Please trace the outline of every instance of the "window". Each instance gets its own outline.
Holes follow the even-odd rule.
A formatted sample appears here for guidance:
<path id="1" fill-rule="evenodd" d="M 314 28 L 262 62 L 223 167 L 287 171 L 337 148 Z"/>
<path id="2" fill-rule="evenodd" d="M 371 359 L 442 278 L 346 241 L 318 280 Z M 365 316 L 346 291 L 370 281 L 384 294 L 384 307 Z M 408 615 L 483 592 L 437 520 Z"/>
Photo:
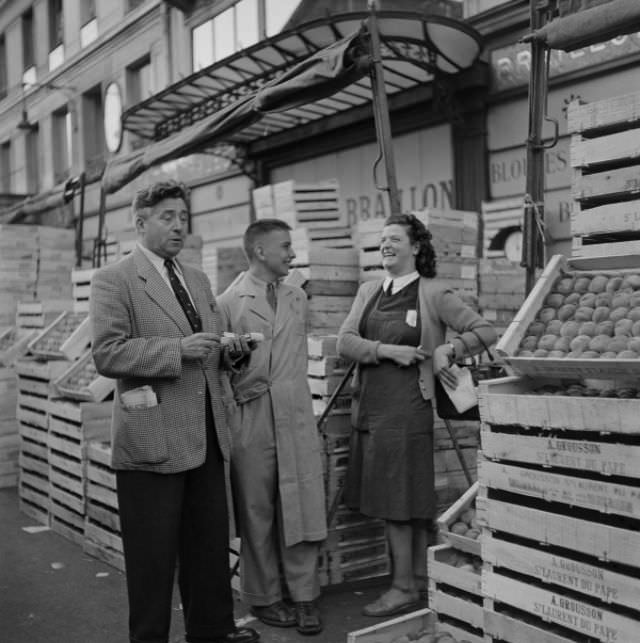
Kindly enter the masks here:
<path id="1" fill-rule="evenodd" d="M 0 193 L 7 194 L 11 192 L 11 144 L 8 140 L 0 145 Z"/>
<path id="2" fill-rule="evenodd" d="M 268 38 L 281 32 L 297 7 L 301 0 L 265 0 L 266 34 Z"/>
<path id="3" fill-rule="evenodd" d="M 194 72 L 206 67 L 214 62 L 213 35 L 213 25 L 211 20 L 210 20 L 196 27 L 192 31 L 192 64 Z"/>
<path id="4" fill-rule="evenodd" d="M 258 0 L 240 0 L 238 3 L 196 27 L 192 31 L 192 58 L 193 70 L 196 71 L 225 58 L 240 50 L 255 44 L 259 39 Z"/>
<path id="5" fill-rule="evenodd" d="M 49 50 L 52 51 L 60 45 L 63 44 L 64 35 L 63 5 L 62 0 L 49 0 Z M 87 0 L 83 0 L 83 4 Z"/>
<path id="6" fill-rule="evenodd" d="M 53 113 L 52 118 L 53 168 L 54 166 L 54 182 L 59 183 L 65 180 L 69 177 L 72 164 L 72 137 L 71 112 L 66 107 Z"/>
<path id="7" fill-rule="evenodd" d="M 127 105 L 132 106 L 151 96 L 155 91 L 152 76 L 152 70 L 149 56 L 147 56 L 126 68 L 126 89 Z"/>
<path id="8" fill-rule="evenodd" d="M 7 67 L 6 48 L 6 44 L 4 35 L 0 35 L 0 99 L 4 98 L 7 94 Z"/>
<path id="9" fill-rule="evenodd" d="M 34 48 L 34 43 L 35 37 L 34 30 L 33 13 L 32 9 L 30 9 L 22 15 L 22 34 L 23 56 L 23 71 L 27 71 L 35 65 Z"/>
<path id="10" fill-rule="evenodd" d="M 40 186 L 39 157 L 39 129 L 36 123 L 33 129 L 29 130 L 25 135 L 26 153 L 27 191 L 32 194 L 36 194 L 39 190 Z"/>
<path id="11" fill-rule="evenodd" d="M 80 3 L 80 18 L 81 22 L 80 37 L 80 45 L 82 49 L 87 46 L 92 42 L 98 38 L 98 26 L 96 16 L 95 0 L 82 0 Z"/>
<path id="12" fill-rule="evenodd" d="M 236 28 L 237 49 L 242 50 L 258 42 L 260 38 L 259 32 L 258 11 L 257 0 L 240 0 L 235 7 L 237 30 Z"/>
<path id="13" fill-rule="evenodd" d="M 60 66 L 64 61 L 64 31 L 63 0 L 49 0 L 49 46 L 48 67 L 50 72 Z"/>
<path id="14" fill-rule="evenodd" d="M 89 174 L 101 170 L 104 164 L 105 143 L 104 140 L 104 118 L 102 100 L 102 91 L 99 85 L 86 92 L 82 96 L 83 130 L 83 144 L 85 165 Z"/>
<path id="15" fill-rule="evenodd" d="M 80 3 L 80 22 L 81 26 L 85 25 L 89 22 L 96 18 L 96 11 L 95 0 L 82 0 Z"/>

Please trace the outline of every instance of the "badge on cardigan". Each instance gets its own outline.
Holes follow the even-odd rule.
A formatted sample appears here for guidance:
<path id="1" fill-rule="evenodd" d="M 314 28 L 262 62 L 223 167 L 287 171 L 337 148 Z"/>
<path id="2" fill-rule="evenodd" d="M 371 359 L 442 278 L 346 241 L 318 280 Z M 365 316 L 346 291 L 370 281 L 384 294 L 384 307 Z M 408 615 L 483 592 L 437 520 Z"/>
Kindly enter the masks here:
<path id="1" fill-rule="evenodd" d="M 408 310 L 407 309 L 406 317 L 405 322 L 406 320 L 406 324 L 414 328 L 416 327 L 417 323 L 417 311 L 412 309 Z"/>

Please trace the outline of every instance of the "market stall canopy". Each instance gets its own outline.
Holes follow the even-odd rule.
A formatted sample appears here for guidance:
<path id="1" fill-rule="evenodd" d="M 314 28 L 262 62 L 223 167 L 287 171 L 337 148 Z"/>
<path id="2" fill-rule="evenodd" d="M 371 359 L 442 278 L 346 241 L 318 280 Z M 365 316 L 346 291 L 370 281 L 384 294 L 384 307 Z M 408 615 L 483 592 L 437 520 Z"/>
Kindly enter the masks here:
<path id="1" fill-rule="evenodd" d="M 640 0 L 612 0 L 606 3 L 571 14 L 553 20 L 523 39 L 525 41 L 538 40 L 544 43 L 549 48 L 570 51 L 611 39 L 615 37 L 640 31 Z"/>
<path id="2" fill-rule="evenodd" d="M 197 72 L 123 113 L 123 129 L 155 142 L 127 156 L 115 157 L 107 165 L 101 182 L 105 193 L 115 192 L 150 167 L 184 155 L 210 149 L 221 142 L 241 145 L 369 103 L 373 100 L 369 75 L 370 47 L 367 26 L 368 12 L 355 12 L 316 20 L 266 40 Z M 392 95 L 428 82 L 438 73 L 454 74 L 473 65 L 481 50 L 481 38 L 475 30 L 463 23 L 450 18 L 397 11 L 376 12 L 382 41 L 386 93 Z"/>

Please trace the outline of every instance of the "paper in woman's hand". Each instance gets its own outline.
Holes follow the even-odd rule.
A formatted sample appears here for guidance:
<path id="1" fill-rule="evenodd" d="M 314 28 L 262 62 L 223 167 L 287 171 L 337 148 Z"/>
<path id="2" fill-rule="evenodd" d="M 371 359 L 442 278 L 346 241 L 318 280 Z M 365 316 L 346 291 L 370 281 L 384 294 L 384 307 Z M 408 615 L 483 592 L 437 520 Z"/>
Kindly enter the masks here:
<path id="1" fill-rule="evenodd" d="M 478 404 L 476 390 L 472 378 L 471 373 L 468 368 L 454 364 L 449 368 L 455 374 L 458 379 L 458 386 L 454 389 L 441 380 L 444 389 L 458 412 L 463 413 Z"/>

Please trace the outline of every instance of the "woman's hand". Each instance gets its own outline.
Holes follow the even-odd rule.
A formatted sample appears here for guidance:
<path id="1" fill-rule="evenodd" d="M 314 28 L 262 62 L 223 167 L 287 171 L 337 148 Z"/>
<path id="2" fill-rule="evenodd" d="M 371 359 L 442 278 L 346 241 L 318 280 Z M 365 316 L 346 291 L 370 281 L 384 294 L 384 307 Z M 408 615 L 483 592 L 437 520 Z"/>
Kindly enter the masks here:
<path id="1" fill-rule="evenodd" d="M 409 366 L 425 359 L 426 355 L 418 345 L 418 347 L 407 345 L 385 344 L 379 344 L 377 354 L 379 359 L 387 359 L 392 361 L 401 366 Z"/>
<path id="2" fill-rule="evenodd" d="M 458 382 L 458 378 L 451 368 L 453 362 L 454 350 L 450 344 L 444 344 L 439 346 L 434 350 L 433 357 L 433 366 L 434 374 L 440 378 L 443 384 L 453 389 L 457 388 Z"/>

